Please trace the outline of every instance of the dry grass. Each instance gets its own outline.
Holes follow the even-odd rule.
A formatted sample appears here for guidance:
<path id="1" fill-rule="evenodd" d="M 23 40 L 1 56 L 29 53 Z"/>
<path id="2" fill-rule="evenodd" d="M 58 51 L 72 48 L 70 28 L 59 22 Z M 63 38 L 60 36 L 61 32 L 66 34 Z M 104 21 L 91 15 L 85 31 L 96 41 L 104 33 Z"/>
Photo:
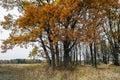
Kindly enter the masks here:
<path id="1" fill-rule="evenodd" d="M 44 65 L 32 64 L 3 64 L 1 65 L 0 66 L 0 80 L 120 80 L 120 67 L 115 66 L 111 65 L 102 65 L 98 66 L 98 69 L 96 69 L 92 67 L 89 65 L 81 66 L 77 67 L 74 71 L 62 70 L 57 70 L 53 71 L 50 69 L 46 69 Z"/>

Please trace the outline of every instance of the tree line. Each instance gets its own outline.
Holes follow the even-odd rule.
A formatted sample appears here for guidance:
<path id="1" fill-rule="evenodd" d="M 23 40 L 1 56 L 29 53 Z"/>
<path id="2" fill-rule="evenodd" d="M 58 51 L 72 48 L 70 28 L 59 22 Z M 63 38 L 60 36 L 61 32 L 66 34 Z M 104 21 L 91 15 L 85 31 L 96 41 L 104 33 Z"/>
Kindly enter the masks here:
<path id="1" fill-rule="evenodd" d="M 0 64 L 31 64 L 42 63 L 42 60 L 38 59 L 32 60 L 34 59 L 12 59 L 10 60 L 0 60 Z"/>
<path id="2" fill-rule="evenodd" d="M 17 0 L 3 0 L 1 6 L 2 6 L 8 10 L 14 9 L 16 6 L 22 15 L 20 16 L 16 19 L 10 14 L 4 17 L 5 21 L 1 22 L 2 28 L 3 28 L 7 30 L 12 30 L 12 31 L 9 38 L 3 41 L 3 45 L 1 47 L 3 51 L 4 52 L 5 52 L 10 49 L 12 49 L 16 46 L 26 47 L 26 48 L 30 45 L 39 47 L 38 48 L 32 51 L 34 52 L 41 57 L 42 57 L 46 58 L 48 65 L 54 69 L 57 67 L 71 68 L 69 67 L 73 66 L 80 65 L 82 61 L 83 56 L 84 58 L 85 64 L 91 64 L 91 65 L 96 67 L 99 62 L 103 62 L 107 64 L 111 59 L 115 65 L 120 65 L 119 61 L 120 47 L 120 4 L 118 0 L 33 0 L 29 1 Z M 36 50 L 38 50 L 39 49 L 38 53 Z"/>

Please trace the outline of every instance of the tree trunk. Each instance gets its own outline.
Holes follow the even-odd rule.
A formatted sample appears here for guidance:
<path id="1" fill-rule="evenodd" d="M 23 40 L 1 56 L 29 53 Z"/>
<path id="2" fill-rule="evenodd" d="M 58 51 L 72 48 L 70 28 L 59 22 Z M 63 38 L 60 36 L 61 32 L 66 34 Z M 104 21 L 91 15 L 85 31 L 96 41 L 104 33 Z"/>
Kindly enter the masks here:
<path id="1" fill-rule="evenodd" d="M 81 45 L 79 43 L 79 59 L 80 57 L 79 61 L 79 65 L 81 65 Z"/>
<path id="2" fill-rule="evenodd" d="M 69 67 L 69 53 L 66 51 L 64 54 L 64 66 L 67 70 Z"/>
<path id="3" fill-rule="evenodd" d="M 78 49 L 76 44 L 75 48 L 76 58 L 76 66 L 78 63 Z"/>
<path id="4" fill-rule="evenodd" d="M 96 69 L 97 67 L 97 57 L 96 54 L 97 56 L 96 49 L 96 44 L 94 42 L 94 64 Z"/>
<path id="5" fill-rule="evenodd" d="M 56 50 L 56 61 L 57 59 L 56 63 L 58 67 L 60 63 L 59 57 L 59 54 L 58 45 L 55 46 Z"/>
<path id="6" fill-rule="evenodd" d="M 51 62 L 53 71 L 55 68 L 55 55 L 56 54 L 52 53 L 52 61 Z"/>
<path id="7" fill-rule="evenodd" d="M 42 45 L 42 47 L 45 53 L 48 65 L 49 66 L 51 66 L 51 60 L 49 54 L 48 56 L 48 52 L 43 41 L 41 37 L 40 37 Z"/>
<path id="8" fill-rule="evenodd" d="M 114 55 L 114 60 L 113 63 L 114 61 L 114 65 L 119 66 L 119 58 L 117 53 L 113 53 Z"/>
<path id="9" fill-rule="evenodd" d="M 91 59 L 92 66 L 94 66 L 94 61 L 93 52 L 92 45 L 91 43 L 90 47 Z"/>
<path id="10" fill-rule="evenodd" d="M 69 55 L 69 42 L 66 40 L 64 43 L 64 68 L 68 69 L 69 67 L 70 58 Z"/>
<path id="11" fill-rule="evenodd" d="M 107 63 L 107 57 L 105 53 L 103 56 L 103 61 L 106 65 Z"/>

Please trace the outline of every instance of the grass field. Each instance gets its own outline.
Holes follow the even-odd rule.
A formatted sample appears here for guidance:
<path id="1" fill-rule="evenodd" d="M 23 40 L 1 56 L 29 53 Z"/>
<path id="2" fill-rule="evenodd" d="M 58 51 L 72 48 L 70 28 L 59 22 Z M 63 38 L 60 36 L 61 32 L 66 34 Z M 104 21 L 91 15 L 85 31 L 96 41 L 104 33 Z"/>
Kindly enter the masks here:
<path id="1" fill-rule="evenodd" d="M 77 67 L 76 69 L 72 71 L 64 70 L 56 70 L 53 72 L 50 68 L 49 70 L 45 68 L 45 66 L 38 64 L 0 64 L 0 80 L 120 80 L 120 68 L 119 66 L 107 65 L 99 65 L 97 70 L 89 65 L 81 66 Z"/>

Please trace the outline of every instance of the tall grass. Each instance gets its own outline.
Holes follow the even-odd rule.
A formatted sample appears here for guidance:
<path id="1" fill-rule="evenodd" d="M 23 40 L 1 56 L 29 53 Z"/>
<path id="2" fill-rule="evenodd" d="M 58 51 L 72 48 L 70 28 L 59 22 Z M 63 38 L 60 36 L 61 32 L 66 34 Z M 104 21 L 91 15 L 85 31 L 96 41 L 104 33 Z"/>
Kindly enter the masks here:
<path id="1" fill-rule="evenodd" d="M 30 65 L 14 64 L 8 65 L 4 64 L 6 65 L 0 65 L 0 80 L 120 80 L 120 67 L 109 65 L 110 66 L 106 65 L 102 65 L 98 66 L 97 70 L 89 65 L 82 66 L 76 67 L 76 69 L 71 71 L 69 70 L 58 70 L 52 71 L 51 69 L 47 69 L 45 66 L 41 65 L 29 64 Z"/>

